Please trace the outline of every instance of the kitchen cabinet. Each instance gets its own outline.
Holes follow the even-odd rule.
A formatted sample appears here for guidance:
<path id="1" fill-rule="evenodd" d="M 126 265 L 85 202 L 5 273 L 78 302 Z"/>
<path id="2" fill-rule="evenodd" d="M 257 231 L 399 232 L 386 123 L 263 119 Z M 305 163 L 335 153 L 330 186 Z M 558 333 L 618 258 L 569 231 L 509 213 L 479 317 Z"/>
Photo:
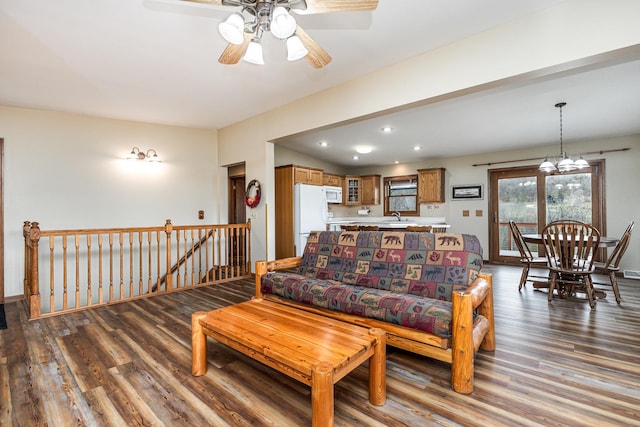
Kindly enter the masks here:
<path id="1" fill-rule="evenodd" d="M 293 168 L 294 179 L 294 183 L 300 183 L 314 185 L 323 185 L 323 171 L 320 169 L 296 166 L 287 166 Z"/>
<path id="2" fill-rule="evenodd" d="M 362 182 L 360 176 L 345 176 L 345 182 L 344 195 L 343 197 L 345 205 L 360 205 L 361 195 L 361 190 Z"/>
<path id="3" fill-rule="evenodd" d="M 445 203 L 445 168 L 432 168 L 430 169 L 422 169 L 418 170 L 418 203 Z"/>
<path id="4" fill-rule="evenodd" d="M 380 204 L 381 175 L 367 175 L 365 176 L 349 176 L 345 177 L 345 184 L 344 193 L 345 205 L 376 205 Z"/>
<path id="5" fill-rule="evenodd" d="M 275 233 L 276 259 L 292 257 L 296 254 L 294 230 L 294 185 L 298 183 L 323 186 L 323 171 L 320 169 L 305 167 L 294 165 L 277 166 L 274 171 L 275 185 Z"/>
<path id="6" fill-rule="evenodd" d="M 368 175 L 366 176 L 361 176 L 361 184 L 362 188 L 361 193 L 361 205 L 379 205 L 380 203 L 381 175 Z"/>
<path id="7" fill-rule="evenodd" d="M 323 175 L 323 185 L 330 186 L 340 187 L 342 188 L 344 184 L 344 176 L 337 175 L 325 173 Z"/>

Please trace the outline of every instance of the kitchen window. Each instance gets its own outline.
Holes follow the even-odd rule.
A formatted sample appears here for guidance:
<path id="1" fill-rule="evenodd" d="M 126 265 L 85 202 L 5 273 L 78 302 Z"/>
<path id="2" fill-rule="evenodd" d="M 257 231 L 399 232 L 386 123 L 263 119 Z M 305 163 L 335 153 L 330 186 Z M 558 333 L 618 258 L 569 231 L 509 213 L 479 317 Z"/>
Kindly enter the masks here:
<path id="1" fill-rule="evenodd" d="M 384 178 L 385 199 L 384 208 L 384 215 L 389 216 L 396 212 L 400 212 L 401 215 L 414 216 L 418 216 L 418 190 L 417 186 L 418 180 L 418 175 L 411 175 L 409 176 L 402 176 L 388 177 Z"/>

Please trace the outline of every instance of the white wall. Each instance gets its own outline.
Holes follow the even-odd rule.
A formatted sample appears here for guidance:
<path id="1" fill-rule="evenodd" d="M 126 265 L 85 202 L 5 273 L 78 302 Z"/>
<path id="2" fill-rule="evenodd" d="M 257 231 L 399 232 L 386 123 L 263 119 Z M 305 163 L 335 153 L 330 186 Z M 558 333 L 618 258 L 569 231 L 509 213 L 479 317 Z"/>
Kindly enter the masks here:
<path id="1" fill-rule="evenodd" d="M 39 222 L 41 229 L 64 229 L 143 226 L 162 226 L 167 218 L 177 225 L 218 223 L 217 170 L 217 133 L 211 131 L 96 118 L 78 115 L 0 106 L 0 137 L 4 138 L 4 165 L 5 297 L 21 295 L 23 290 L 23 252 L 22 223 L 27 220 Z M 123 160 L 134 145 L 143 150 L 154 148 L 162 160 L 160 164 Z M 205 210 L 205 220 L 199 221 L 196 215 L 199 209 Z"/>

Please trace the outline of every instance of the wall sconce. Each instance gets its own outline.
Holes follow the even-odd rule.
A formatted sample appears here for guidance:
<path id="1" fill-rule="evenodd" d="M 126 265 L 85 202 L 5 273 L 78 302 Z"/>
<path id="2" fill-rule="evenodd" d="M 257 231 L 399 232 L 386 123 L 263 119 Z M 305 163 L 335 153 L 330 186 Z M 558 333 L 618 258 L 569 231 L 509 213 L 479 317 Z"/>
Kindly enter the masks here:
<path id="1" fill-rule="evenodd" d="M 138 147 L 133 147 L 131 151 L 126 158 L 129 160 L 146 160 L 150 162 L 161 162 L 158 156 L 156 150 L 152 149 L 147 150 L 146 153 L 141 151 Z"/>

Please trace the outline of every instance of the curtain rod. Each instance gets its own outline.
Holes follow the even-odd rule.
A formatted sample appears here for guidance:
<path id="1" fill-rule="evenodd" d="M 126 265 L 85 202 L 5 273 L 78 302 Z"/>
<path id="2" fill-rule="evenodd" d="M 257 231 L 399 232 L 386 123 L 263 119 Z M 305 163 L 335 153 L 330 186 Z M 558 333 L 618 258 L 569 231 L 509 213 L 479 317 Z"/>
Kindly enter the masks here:
<path id="1" fill-rule="evenodd" d="M 501 161 L 484 163 L 473 164 L 471 165 L 475 167 L 480 166 L 488 166 L 500 164 L 518 162 L 538 160 L 544 159 L 547 157 L 546 156 L 538 157 L 522 159 Z M 616 149 L 595 151 L 582 153 L 580 154 L 586 155 L 597 154 L 601 155 L 605 153 L 617 152 L 626 151 L 630 150 L 630 148 L 623 148 L 621 149 Z"/>

